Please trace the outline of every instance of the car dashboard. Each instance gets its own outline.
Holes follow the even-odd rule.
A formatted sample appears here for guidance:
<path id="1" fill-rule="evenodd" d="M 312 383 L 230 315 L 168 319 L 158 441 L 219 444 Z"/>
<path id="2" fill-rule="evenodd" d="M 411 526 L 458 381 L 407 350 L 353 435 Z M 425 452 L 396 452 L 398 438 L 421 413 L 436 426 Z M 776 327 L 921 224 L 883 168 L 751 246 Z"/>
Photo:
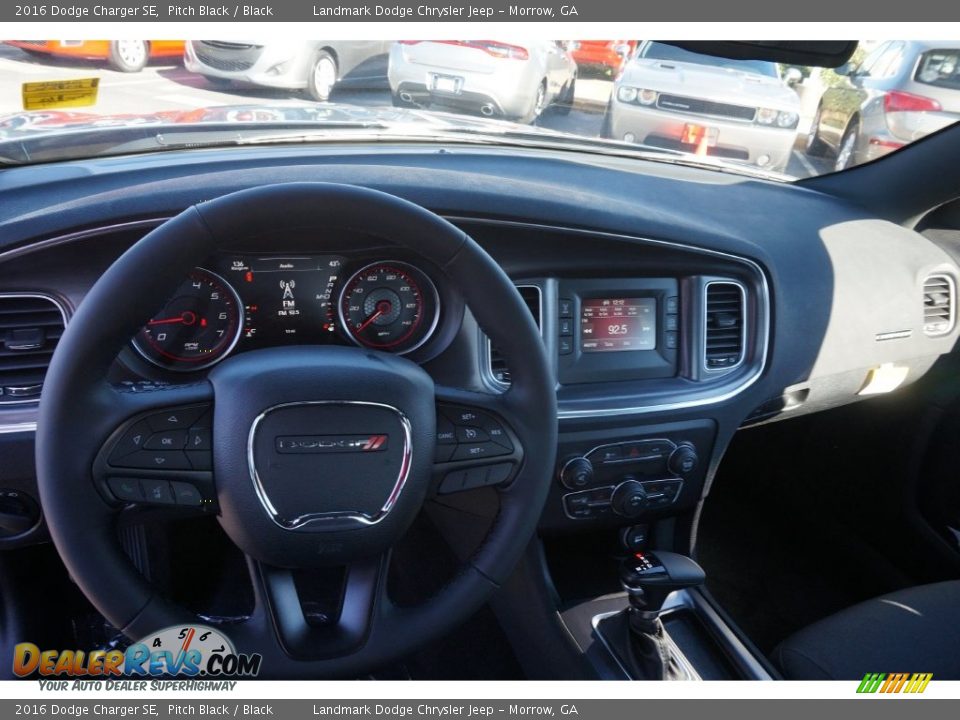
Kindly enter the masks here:
<path id="1" fill-rule="evenodd" d="M 739 427 L 853 402 L 877 391 L 877 378 L 892 369 L 912 383 L 956 343 L 956 261 L 946 247 L 826 195 L 795 186 L 680 166 L 561 152 L 429 147 L 340 145 L 183 152 L 56 164 L 6 171 L 0 180 L 5 212 L 0 221 L 0 389 L 0 489 L 10 505 L 32 513 L 29 525 L 0 531 L 0 547 L 34 543 L 47 537 L 37 500 L 32 441 L 44 371 L 64 324 L 106 268 L 145 234 L 190 205 L 242 188 L 288 181 L 340 182 L 384 190 L 431 209 L 473 237 L 510 275 L 538 326 L 554 372 L 560 425 L 555 477 L 539 529 L 547 535 L 676 519 L 676 533 L 686 533 L 730 439 Z M 492 394 L 510 389 L 510 370 L 442 269 L 391 242 L 390 227 L 373 236 L 335 227 L 294 227 L 242 238 L 199 265 L 118 356 L 109 380 L 134 392 L 199 381 L 223 359 L 262 348 L 291 345 L 354 345 L 405 356 L 446 385 Z M 460 460 L 510 455 L 495 422 L 440 408 L 435 461 L 439 493 L 473 487 L 480 493 L 497 478 L 457 471 Z M 144 434 L 140 468 L 189 449 L 196 434 Z"/>

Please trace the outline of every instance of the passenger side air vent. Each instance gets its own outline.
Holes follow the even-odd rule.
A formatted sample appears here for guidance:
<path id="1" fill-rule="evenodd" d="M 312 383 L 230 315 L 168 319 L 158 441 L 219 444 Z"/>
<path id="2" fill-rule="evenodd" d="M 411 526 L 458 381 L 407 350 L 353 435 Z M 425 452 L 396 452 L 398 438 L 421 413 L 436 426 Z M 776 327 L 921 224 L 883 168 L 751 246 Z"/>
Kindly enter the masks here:
<path id="1" fill-rule="evenodd" d="M 729 369 L 736 366 L 742 361 L 744 352 L 744 309 L 745 300 L 743 287 L 733 282 L 708 282 L 706 287 L 705 328 L 705 366 L 707 370 L 720 370 Z"/>
<path id="2" fill-rule="evenodd" d="M 40 393 L 51 357 L 65 327 L 65 313 L 58 303 L 46 296 L 25 294 L 0 295 L 0 404 L 32 402 L 39 400 Z"/>
<path id="3" fill-rule="evenodd" d="M 531 313 L 538 327 L 542 333 L 541 312 L 541 292 L 539 287 L 534 285 L 517 286 L 518 291 Z M 498 350 L 488 341 L 489 351 L 489 363 L 491 375 L 496 382 L 506 385 L 511 383 L 510 374 L 505 361 Z"/>
<path id="4" fill-rule="evenodd" d="M 925 335 L 933 337 L 943 335 L 948 333 L 953 329 L 955 320 L 955 282 L 949 275 L 938 274 L 929 276 L 925 281 L 923 287 L 923 328 Z"/>

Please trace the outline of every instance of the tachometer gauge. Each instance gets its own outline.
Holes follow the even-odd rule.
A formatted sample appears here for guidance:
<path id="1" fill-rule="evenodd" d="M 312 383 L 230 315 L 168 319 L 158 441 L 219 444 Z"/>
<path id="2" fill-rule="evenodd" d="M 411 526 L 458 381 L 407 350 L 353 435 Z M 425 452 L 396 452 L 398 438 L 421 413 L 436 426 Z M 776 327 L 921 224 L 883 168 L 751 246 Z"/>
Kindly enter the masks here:
<path id="1" fill-rule="evenodd" d="M 339 313 L 342 326 L 350 338 L 359 345 L 400 354 L 415 350 L 428 340 L 436 327 L 439 314 L 439 303 L 436 288 L 423 272 L 405 263 L 386 261 L 371 264 L 361 269 L 348 279 L 342 290 L 339 303 Z"/>
<path id="2" fill-rule="evenodd" d="M 134 347 L 144 358 L 163 368 L 179 371 L 193 371 L 209 367 L 223 358 L 232 350 L 241 334 L 243 308 L 236 291 L 221 277 L 209 271 L 197 268 L 193 271 L 159 313 L 152 318 L 133 340 Z"/>

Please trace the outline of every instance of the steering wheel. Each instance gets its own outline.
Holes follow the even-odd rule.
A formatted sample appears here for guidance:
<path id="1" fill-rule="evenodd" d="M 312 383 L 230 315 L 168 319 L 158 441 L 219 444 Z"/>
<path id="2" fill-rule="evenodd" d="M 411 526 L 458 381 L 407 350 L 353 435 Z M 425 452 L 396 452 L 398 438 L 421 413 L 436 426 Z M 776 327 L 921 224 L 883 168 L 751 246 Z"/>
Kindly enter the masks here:
<path id="1" fill-rule="evenodd" d="M 105 272 L 78 307 L 53 356 L 41 400 L 36 445 L 39 491 L 51 537 L 69 572 L 91 603 L 116 627 L 134 641 L 171 626 L 197 624 L 199 617 L 164 597 L 136 568 L 117 540 L 120 513 L 160 497 L 179 513 L 215 514 L 227 536 L 245 553 L 255 594 L 251 617 L 223 628 L 239 651 L 262 654 L 261 676 L 292 678 L 358 675 L 388 663 L 443 635 L 478 609 L 509 575 L 532 535 L 548 491 L 556 444 L 556 398 L 548 360 L 537 328 L 511 281 L 493 259 L 461 230 L 426 209 L 392 195 L 355 186 L 321 183 L 290 183 L 243 190 L 189 208 L 140 239 Z M 108 383 L 108 372 L 120 351 L 197 265 L 217 250 L 291 230 L 321 227 L 375 234 L 414 251 L 444 272 L 511 367 L 512 386 L 500 395 L 437 385 L 419 365 L 401 357 L 359 348 L 324 346 L 279 347 L 241 353 L 223 360 L 202 381 L 139 392 Z M 500 509 L 485 540 L 440 592 L 415 607 L 393 604 L 385 587 L 391 551 L 430 496 L 482 485 L 497 489 Z M 115 454 L 141 430 L 161 423 L 202 428 L 211 440 L 190 469 L 118 469 Z M 293 571 L 322 566 L 345 567 L 343 606 L 338 618 L 328 625 L 310 624 L 301 608 Z M 439 419 L 484 424 L 501 436 L 501 455 L 434 463 Z"/>

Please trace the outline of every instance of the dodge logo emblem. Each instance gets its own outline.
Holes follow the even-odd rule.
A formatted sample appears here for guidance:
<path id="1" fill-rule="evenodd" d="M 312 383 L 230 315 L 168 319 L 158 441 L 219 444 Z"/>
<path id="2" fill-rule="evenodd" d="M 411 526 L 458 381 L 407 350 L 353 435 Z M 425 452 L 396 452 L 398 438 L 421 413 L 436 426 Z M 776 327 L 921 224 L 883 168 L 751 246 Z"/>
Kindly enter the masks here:
<path id="1" fill-rule="evenodd" d="M 387 449 L 389 437 L 385 434 L 372 434 L 370 435 L 325 435 L 281 436 L 276 438 L 275 445 L 277 453 L 290 454 L 337 453 L 364 452 L 382 451 Z"/>

